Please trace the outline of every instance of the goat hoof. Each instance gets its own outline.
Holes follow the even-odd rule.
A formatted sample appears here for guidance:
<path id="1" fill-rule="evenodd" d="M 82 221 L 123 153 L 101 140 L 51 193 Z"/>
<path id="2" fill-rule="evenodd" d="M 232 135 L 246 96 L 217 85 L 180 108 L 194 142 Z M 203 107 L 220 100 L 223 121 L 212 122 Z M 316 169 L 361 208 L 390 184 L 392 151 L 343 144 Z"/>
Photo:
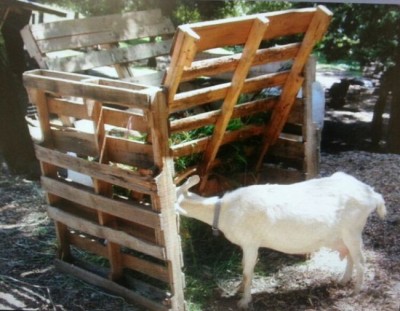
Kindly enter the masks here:
<path id="1" fill-rule="evenodd" d="M 342 277 L 339 282 L 340 285 L 344 286 L 350 282 L 351 278 L 349 277 Z"/>
<path id="2" fill-rule="evenodd" d="M 238 305 L 238 308 L 244 310 L 248 310 L 249 308 L 249 303 L 251 302 L 251 298 L 249 299 L 245 297 L 243 298 L 239 301 L 237 305 Z"/>
<path id="3" fill-rule="evenodd" d="M 352 296 L 354 296 L 358 295 L 361 291 L 362 290 L 361 286 L 358 286 L 356 285 L 352 293 Z"/>

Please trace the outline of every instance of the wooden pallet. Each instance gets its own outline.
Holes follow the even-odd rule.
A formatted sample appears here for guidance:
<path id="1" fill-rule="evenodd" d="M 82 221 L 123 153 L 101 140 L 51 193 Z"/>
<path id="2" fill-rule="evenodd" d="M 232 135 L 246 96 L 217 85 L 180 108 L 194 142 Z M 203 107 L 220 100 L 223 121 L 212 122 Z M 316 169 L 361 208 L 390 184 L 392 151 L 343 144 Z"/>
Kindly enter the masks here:
<path id="1" fill-rule="evenodd" d="M 59 245 L 58 264 L 62 269 L 83 277 L 87 281 L 107 288 L 152 310 L 184 310 L 183 291 L 184 278 L 181 269 L 181 251 L 174 206 L 175 191 L 169 166 L 166 107 L 163 94 L 160 89 L 104 79 L 94 79 L 87 76 L 39 70 L 24 74 L 24 82 L 32 102 L 38 108 L 40 125 L 44 134 L 43 142 L 36 146 L 36 154 L 42 166 L 42 185 L 47 194 L 49 216 L 54 220 Z M 128 275 L 139 275 L 149 284 L 153 284 L 149 292 L 158 294 L 146 296 L 129 286 Z M 92 126 L 92 131 L 85 131 L 64 125 L 60 120 L 62 115 L 88 121 Z M 65 168 L 91 177 L 92 185 L 80 185 L 78 180 L 68 180 L 63 172 Z M 92 262 L 81 263 L 91 253 L 105 258 L 106 267 L 98 267 Z M 129 139 L 132 132 L 144 138 Z M 76 256 L 85 253 L 84 259 Z M 109 131 L 110 127 L 119 131 Z"/>
<path id="2" fill-rule="evenodd" d="M 267 157 L 290 158 L 301 162 L 299 172 L 310 177 L 316 173 L 303 166 L 304 158 L 310 155 L 306 153 L 305 141 L 317 135 L 310 134 L 312 120 L 308 111 L 296 120 L 296 112 L 291 109 L 297 105 L 305 107 L 305 103 L 297 101 L 296 97 L 304 81 L 304 69 L 309 56 L 314 46 L 323 37 L 331 18 L 331 14 L 323 5 L 316 8 L 285 11 L 179 26 L 174 41 L 171 64 L 163 84 L 169 89 L 168 103 L 171 114 L 184 111 L 190 116 L 171 121 L 171 132 L 186 132 L 212 125 L 214 129 L 210 135 L 172 147 L 174 158 L 195 153 L 204 153 L 196 168 L 201 177 L 200 191 L 204 192 L 210 175 L 215 167 L 223 161 L 217 159 L 218 153 L 223 145 L 241 140 L 247 140 L 252 137 L 259 137 L 253 158 L 247 160 L 256 164 L 248 169 L 259 173 L 265 165 L 267 152 L 272 151 Z M 206 80 L 225 73 L 231 73 L 231 80 L 212 85 L 198 83 L 198 88 L 187 91 L 181 91 L 181 84 L 201 79 Z M 196 60 L 197 55 L 207 50 L 216 48 L 228 48 L 241 51 L 232 55 L 206 59 Z M 278 62 L 290 62 L 288 70 L 271 73 L 259 72 L 256 76 L 251 74 L 253 69 L 258 66 Z M 232 130 L 228 127 L 234 119 L 248 119 L 261 113 L 267 114 L 263 122 L 253 123 L 249 122 L 237 130 Z M 278 87 L 281 95 L 275 96 L 257 96 L 267 88 Z M 298 130 L 285 136 L 283 130 L 288 121 Z M 277 46 L 274 40 L 279 39 L 281 43 L 285 37 L 285 44 Z M 202 111 L 194 116 L 189 110 L 196 109 Z M 307 84 L 314 79 L 309 75 Z M 316 148 L 317 143 L 309 142 Z M 292 111 L 292 120 L 288 119 Z"/>

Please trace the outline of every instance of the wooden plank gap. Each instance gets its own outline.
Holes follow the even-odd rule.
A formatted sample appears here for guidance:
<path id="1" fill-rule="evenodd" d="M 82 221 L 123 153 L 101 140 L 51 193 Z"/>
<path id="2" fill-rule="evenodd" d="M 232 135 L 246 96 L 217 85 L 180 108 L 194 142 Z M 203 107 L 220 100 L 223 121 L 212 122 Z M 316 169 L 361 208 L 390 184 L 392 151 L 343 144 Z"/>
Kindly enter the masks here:
<path id="1" fill-rule="evenodd" d="M 184 68 L 191 64 L 197 51 L 196 43 L 199 39 L 198 35 L 193 33 L 190 29 L 181 26 L 177 32 L 172 49 L 173 52 L 170 65 L 167 71 L 163 85 L 168 89 L 168 102 L 172 102 L 180 84 Z"/>

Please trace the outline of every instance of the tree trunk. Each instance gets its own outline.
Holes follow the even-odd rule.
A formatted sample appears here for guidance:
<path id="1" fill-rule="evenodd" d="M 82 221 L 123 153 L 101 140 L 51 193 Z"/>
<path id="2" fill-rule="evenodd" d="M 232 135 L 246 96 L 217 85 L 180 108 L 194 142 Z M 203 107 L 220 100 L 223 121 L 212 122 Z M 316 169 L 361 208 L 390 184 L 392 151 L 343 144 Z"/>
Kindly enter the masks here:
<path id="1" fill-rule="evenodd" d="M 26 70 L 24 57 L 23 44 L 19 31 L 29 21 L 30 12 L 25 12 L 20 14 L 10 13 L 3 25 L 2 32 L 4 40 L 5 49 L 0 44 L 0 150 L 8 167 L 12 172 L 20 174 L 28 174 L 34 177 L 38 177 L 38 163 L 35 157 L 33 145 L 25 119 L 26 110 L 28 99 L 22 84 L 22 73 Z"/>
<path id="2" fill-rule="evenodd" d="M 400 56 L 399 56 L 396 64 L 393 71 L 392 79 L 393 83 L 391 104 L 390 119 L 388 131 L 388 141 L 387 139 L 388 147 L 388 152 L 393 153 L 400 154 L 400 88 L 398 84 L 400 80 Z"/>
<path id="3" fill-rule="evenodd" d="M 374 107 L 373 118 L 371 128 L 371 135 L 372 145 L 374 149 L 379 149 L 380 142 L 383 138 L 383 114 L 388 104 L 388 101 L 391 96 L 389 96 L 392 91 L 393 87 L 393 70 L 390 68 L 384 72 L 380 80 L 379 95 L 378 99 Z"/>

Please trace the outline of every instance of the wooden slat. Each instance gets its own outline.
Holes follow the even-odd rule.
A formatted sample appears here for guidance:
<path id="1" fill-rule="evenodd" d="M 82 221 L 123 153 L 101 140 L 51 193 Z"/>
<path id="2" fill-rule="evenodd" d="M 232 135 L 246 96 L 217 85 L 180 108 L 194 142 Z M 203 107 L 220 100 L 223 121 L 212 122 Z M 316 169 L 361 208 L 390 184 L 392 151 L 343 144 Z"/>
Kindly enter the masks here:
<path id="1" fill-rule="evenodd" d="M 70 246 L 70 239 L 71 235 L 69 230 L 67 226 L 59 221 L 54 221 L 56 235 L 58 243 L 59 243 L 57 251 L 57 257 L 60 259 L 68 261 L 72 259 L 72 256 Z"/>
<path id="2" fill-rule="evenodd" d="M 90 119 L 85 106 L 82 102 L 75 102 L 71 100 L 60 98 L 56 98 L 48 97 L 48 107 L 49 113 L 66 116 L 74 117 L 80 119 Z"/>
<path id="3" fill-rule="evenodd" d="M 163 245 L 162 241 L 157 240 L 156 233 L 159 230 L 161 230 L 161 225 L 154 227 L 156 228 L 151 228 L 140 224 L 135 222 L 128 221 L 123 219 L 118 219 L 115 221 L 116 227 L 114 228 L 116 228 L 140 239 L 147 242 L 159 245 Z"/>
<path id="4" fill-rule="evenodd" d="M 48 146 L 52 145 L 52 132 L 50 125 L 50 118 L 49 111 L 46 93 L 40 90 L 33 88 L 27 88 L 30 100 L 37 108 L 38 115 L 39 119 L 40 128 L 43 136 L 43 144 Z"/>
<path id="5" fill-rule="evenodd" d="M 108 256 L 106 247 L 102 244 L 101 244 L 97 241 L 91 238 L 86 237 L 81 233 L 77 234 L 77 232 L 72 233 L 71 231 L 70 234 L 70 241 L 71 245 L 75 246 L 83 250 L 94 254 L 105 258 Z"/>
<path id="6" fill-rule="evenodd" d="M 48 206 L 47 211 L 50 217 L 55 220 L 61 222 L 69 227 L 103 239 L 107 239 L 107 240 L 120 245 L 128 247 L 135 250 L 154 257 L 163 260 L 165 259 L 165 248 L 145 242 L 126 233 L 125 232 L 103 226 L 97 224 L 83 219 L 61 210 L 55 207 Z"/>
<path id="7" fill-rule="evenodd" d="M 314 8 L 309 9 L 291 10 L 251 15 L 242 17 L 199 23 L 190 25 L 191 29 L 198 34 L 201 39 L 197 45 L 198 52 L 216 47 L 237 45 L 244 44 L 247 39 L 252 26 L 252 22 L 257 15 L 270 20 L 270 26 L 263 39 L 266 40 L 273 38 L 307 32 L 309 24 L 315 12 Z"/>
<path id="8" fill-rule="evenodd" d="M 38 46 L 36 41 L 33 36 L 30 30 L 30 26 L 29 24 L 22 28 L 20 32 L 22 38 L 24 42 L 25 49 L 26 49 L 30 57 L 35 59 L 40 68 L 48 68 L 45 66 L 47 66 L 43 59 L 44 55 L 45 54 L 42 54 Z"/>
<path id="9" fill-rule="evenodd" d="M 227 92 L 231 85 L 231 83 L 225 83 L 218 85 L 204 88 L 197 90 L 181 93 L 176 95 L 173 102 L 170 103 L 170 108 L 171 112 L 187 109 L 200 105 L 216 101 L 225 98 Z M 289 73 L 285 71 L 277 73 L 269 74 L 247 79 L 246 80 L 242 89 L 242 93 L 249 93 L 258 91 L 264 88 L 275 87 L 283 85 L 287 78 Z"/>
<path id="10" fill-rule="evenodd" d="M 185 28 L 183 26 L 175 35 L 173 46 L 173 53 L 171 59 L 170 65 L 167 71 L 165 78 L 163 82 L 164 86 L 168 89 L 168 102 L 172 102 L 176 93 L 178 89 L 185 66 L 189 66 L 193 60 L 196 53 L 196 47 L 195 42 L 200 39 L 196 34 Z"/>
<path id="11" fill-rule="evenodd" d="M 204 126 L 210 125 L 215 123 L 217 119 L 221 112 L 220 110 L 214 110 L 216 111 L 207 112 L 193 115 L 185 118 L 174 120 L 170 122 L 170 127 L 171 133 L 173 133 L 192 130 Z M 249 116 L 258 113 L 262 112 L 266 112 L 270 110 L 277 104 L 278 100 L 277 98 L 268 98 L 240 104 L 235 106 L 232 114 L 232 118 L 237 118 Z"/>
<path id="12" fill-rule="evenodd" d="M 127 129 L 129 127 L 130 130 L 135 130 L 141 132 L 148 132 L 148 123 L 145 119 L 143 115 L 138 114 L 111 108 L 107 107 L 103 107 L 102 110 L 103 116 L 103 120 L 104 124 L 105 124 Z"/>
<path id="13" fill-rule="evenodd" d="M 312 56 L 309 58 L 305 68 L 305 82 L 303 88 L 305 112 L 303 117 L 304 117 L 305 130 L 303 132 L 305 143 L 305 166 L 306 178 L 309 179 L 316 177 L 318 175 L 320 162 L 320 155 L 321 129 L 318 124 L 314 122 L 313 113 L 313 83 L 315 82 L 316 70 L 316 58 Z"/>
<path id="14" fill-rule="evenodd" d="M 169 115 L 169 111 L 167 105 L 167 99 L 164 91 L 156 90 L 152 95 L 152 99 L 150 113 L 148 113 L 147 117 L 149 121 L 149 126 L 151 130 L 149 134 L 153 147 L 154 162 L 157 168 L 161 170 L 171 170 L 170 172 L 172 175 L 172 163 L 164 163 L 168 158 L 170 162 L 169 137 L 169 123 L 168 119 Z M 166 168 L 165 165 L 170 165 L 169 169 Z"/>
<path id="15" fill-rule="evenodd" d="M 166 252 L 168 269 L 170 281 L 170 285 L 173 289 L 172 295 L 170 300 L 171 304 L 171 310 L 185 310 L 184 288 L 185 286 L 185 277 L 182 272 L 183 262 L 181 242 L 178 230 L 177 221 L 177 216 L 174 205 L 175 203 L 175 187 L 172 180 L 172 175 L 170 169 L 164 169 L 162 173 L 156 177 L 157 185 L 161 192 L 156 195 L 158 196 L 152 195 L 152 202 L 157 208 L 157 209 L 162 211 L 162 219 L 163 235 Z M 172 165 L 165 162 L 164 167 Z"/>
<path id="16" fill-rule="evenodd" d="M 56 260 L 55 265 L 57 269 L 63 272 L 89 283 L 90 284 L 101 287 L 110 292 L 125 298 L 126 299 L 131 302 L 138 303 L 145 307 L 149 310 L 160 311 L 167 311 L 170 309 L 161 303 L 158 303 L 145 297 L 134 291 L 124 287 L 112 281 L 106 279 L 96 274 L 90 272 L 71 264 L 69 264 L 60 260 Z"/>
<path id="17" fill-rule="evenodd" d="M 277 141 L 270 149 L 268 154 L 278 157 L 289 159 L 298 159 L 302 161 L 304 157 L 304 142 L 290 139 L 281 136 Z"/>
<path id="18" fill-rule="evenodd" d="M 241 59 L 240 59 L 236 68 L 232 79 L 231 86 L 228 90 L 223 102 L 221 109 L 221 113 L 217 119 L 212 137 L 208 144 L 203 156 L 202 163 L 200 166 L 199 173 L 204 177 L 208 174 L 211 164 L 214 160 L 218 152 L 224 136 L 227 127 L 232 115 L 236 103 L 240 95 L 245 82 L 245 79 L 248 73 L 259 46 L 266 30 L 268 28 L 269 22 L 267 18 L 255 18 L 249 34 L 249 37 L 245 45 Z M 203 178 L 200 184 L 200 189 L 204 188 L 207 178 Z"/>
<path id="19" fill-rule="evenodd" d="M 95 138 L 96 140 L 96 135 L 82 132 L 75 131 L 69 130 L 71 131 L 61 131 L 57 130 L 52 132 L 53 142 L 53 147 L 62 152 L 73 152 L 77 154 L 85 155 L 95 157 L 99 155 L 99 151 L 97 148 Z"/>
<path id="20" fill-rule="evenodd" d="M 172 152 L 174 157 L 179 157 L 197 153 L 204 151 L 210 139 L 209 135 L 208 137 L 205 137 L 187 142 L 176 145 L 171 147 Z M 261 135 L 265 128 L 264 126 L 246 126 L 241 129 L 229 132 L 226 132 L 222 141 L 221 145 L 227 144 L 239 140 L 243 140 L 253 136 Z"/>
<path id="21" fill-rule="evenodd" d="M 115 103 L 128 107 L 137 108 L 144 110 L 148 108 L 149 97 L 145 91 L 136 91 L 109 86 L 99 85 L 69 80 L 60 78 L 50 77 L 41 74 L 46 71 L 42 71 L 26 72 L 23 77 L 25 87 L 30 88 L 34 88 L 67 96 L 82 97 L 88 98 L 102 102 Z"/>
<path id="22" fill-rule="evenodd" d="M 161 86 L 163 80 L 165 76 L 165 71 L 160 71 L 156 72 L 153 72 L 148 74 L 138 75 L 131 77 L 127 80 L 131 82 L 149 86 Z"/>
<path id="23" fill-rule="evenodd" d="M 132 62 L 157 56 L 165 55 L 169 53 L 171 46 L 171 40 L 166 41 L 139 44 L 122 48 L 112 48 L 108 50 L 92 51 L 87 52 L 84 54 L 60 58 L 61 57 L 53 58 L 47 57 L 45 60 L 47 67 L 52 70 L 57 70 L 61 71 L 74 72 L 82 71 L 94 68 L 122 63 Z"/>
<path id="24" fill-rule="evenodd" d="M 160 219 L 158 214 L 142 207 L 138 204 L 134 202 L 124 202 L 120 200 L 111 199 L 100 195 L 98 195 L 88 189 L 81 189 L 83 188 L 73 184 L 68 184 L 65 182 L 58 181 L 54 179 L 42 176 L 41 179 L 42 187 L 48 192 L 68 200 L 91 208 L 92 209 L 101 211 L 123 219 L 129 220 L 152 228 L 158 228 Z"/>
<path id="25" fill-rule="evenodd" d="M 305 118 L 304 120 L 305 109 L 303 99 L 299 98 L 297 98 L 292 108 L 291 109 L 289 116 L 288 116 L 286 124 L 288 123 L 302 125 L 306 125 Z"/>
<path id="26" fill-rule="evenodd" d="M 131 255 L 123 254 L 122 257 L 122 262 L 124 266 L 128 268 L 145 274 L 158 280 L 165 282 L 169 282 L 170 280 L 168 273 L 167 267 L 141 259 Z"/>
<path id="27" fill-rule="evenodd" d="M 158 280 L 165 282 L 169 282 L 168 272 L 166 267 L 162 265 L 147 261 L 148 260 L 141 259 L 132 255 L 121 253 L 122 266 L 130 269 L 147 275 Z M 108 258 L 107 248 L 103 245 L 86 237 L 76 234 L 70 234 L 70 243 L 75 246 L 81 249 L 103 257 Z"/>
<path id="28" fill-rule="evenodd" d="M 193 62 L 191 67 L 186 69 L 185 70 L 182 77 L 182 81 L 188 81 L 201 76 L 212 76 L 223 73 L 233 71 L 236 67 L 242 55 L 242 53 L 238 54 L 203 60 Z M 288 60 L 293 58 L 297 55 L 300 45 L 299 43 L 293 43 L 282 46 L 278 46 L 266 49 L 258 49 L 251 66 L 263 65 L 262 64 Z"/>
<path id="29" fill-rule="evenodd" d="M 37 158 L 43 162 L 50 163 L 56 166 L 70 169 L 92 177 L 103 180 L 112 184 L 120 186 L 124 188 L 130 189 L 148 194 L 150 194 L 156 191 L 154 182 L 148 178 L 143 177 L 132 171 L 125 170 L 118 167 L 111 166 L 70 156 L 58 151 L 35 145 L 35 150 Z"/>
<path id="30" fill-rule="evenodd" d="M 178 230 L 178 221 L 175 206 L 176 195 L 175 194 L 175 186 L 173 182 L 174 169 L 169 144 L 168 114 L 167 99 L 163 92 L 158 91 L 152 95 L 151 109 L 148 117 L 151 130 L 151 140 L 153 144 L 154 156 L 155 163 L 160 172 L 155 178 L 158 192 L 151 195 L 152 209 L 161 212 L 161 223 L 162 231 L 156 231 L 158 241 L 162 241 L 165 246 L 168 270 L 170 280 L 169 284 L 172 290 L 171 304 L 170 307 L 173 310 L 185 310 L 185 304 L 184 294 L 185 280 L 182 271 L 183 264 L 182 259 L 182 251 L 180 238 Z"/>
<path id="31" fill-rule="evenodd" d="M 70 49 L 75 49 L 113 42 L 127 41 L 128 40 L 156 36 L 173 33 L 173 30 L 168 31 L 164 31 L 173 25 L 170 20 L 164 17 L 155 24 L 149 25 L 146 27 L 142 25 L 138 27 L 135 25 L 129 25 L 133 23 L 127 20 L 128 28 L 124 29 L 120 31 L 110 28 L 103 30 L 99 30 L 91 29 L 88 33 L 82 32 L 76 35 L 70 34 L 67 36 L 41 40 L 36 38 L 37 45 L 42 53 L 46 53 Z M 78 20 L 77 24 L 79 24 Z"/>
<path id="32" fill-rule="evenodd" d="M 98 31 L 106 30 L 113 27 L 112 25 L 116 27 L 118 24 L 111 24 L 117 22 L 121 25 L 126 25 L 126 20 L 131 19 L 135 21 L 142 19 L 144 23 L 150 24 L 154 21 L 145 21 L 149 18 L 161 18 L 162 15 L 159 9 L 154 10 L 140 11 L 121 14 L 117 14 L 84 18 L 71 20 L 63 20 L 32 25 L 32 32 L 34 33 L 36 40 L 54 38 L 83 33 L 88 30 L 94 29 L 98 28 Z"/>
<path id="33" fill-rule="evenodd" d="M 116 137 L 106 136 L 105 146 L 107 155 L 107 159 L 112 162 L 115 162 L 128 165 L 137 166 L 144 168 L 150 168 L 154 166 L 152 146 L 146 143 L 119 138 Z"/>
<path id="34" fill-rule="evenodd" d="M 43 53 L 54 51 L 84 47 L 133 39 L 164 35 L 174 33 L 174 27 L 169 19 L 161 16 L 160 10 L 155 10 L 132 12 L 121 14 L 92 17 L 78 20 L 62 21 L 33 25 L 31 27 L 31 31 L 40 48 Z"/>
<path id="35" fill-rule="evenodd" d="M 90 78 L 91 79 L 93 79 L 93 77 L 87 75 L 75 73 L 68 73 L 56 71 L 47 70 L 43 69 L 38 69 L 34 70 L 28 71 L 25 73 L 28 75 L 36 75 L 54 78 L 57 79 L 62 79 L 81 82 L 86 80 Z"/>
<path id="36" fill-rule="evenodd" d="M 149 86 L 132 83 L 126 80 L 122 80 L 106 78 L 102 78 L 91 76 L 85 75 L 86 80 L 85 78 L 83 82 L 100 85 L 130 90 L 135 91 L 144 91 L 148 89 L 152 89 Z M 68 73 L 68 75 L 76 75 L 73 73 Z M 51 71 L 52 74 L 58 72 L 56 71 Z"/>

